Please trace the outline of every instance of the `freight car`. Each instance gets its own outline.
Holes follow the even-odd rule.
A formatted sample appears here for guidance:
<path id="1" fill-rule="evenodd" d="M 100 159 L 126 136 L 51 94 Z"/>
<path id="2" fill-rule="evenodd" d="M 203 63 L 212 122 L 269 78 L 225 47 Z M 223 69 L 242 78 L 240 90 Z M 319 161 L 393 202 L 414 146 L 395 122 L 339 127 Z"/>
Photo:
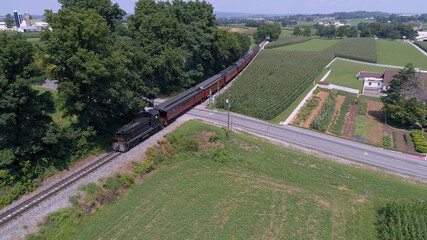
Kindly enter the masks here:
<path id="1" fill-rule="evenodd" d="M 264 42 L 254 47 L 239 60 L 216 75 L 183 92 L 160 104 L 153 109 L 145 112 L 142 118 L 136 120 L 128 124 L 117 130 L 113 146 L 113 150 L 124 152 L 136 145 L 142 140 L 148 137 L 155 132 L 161 129 L 162 126 L 167 126 L 170 121 L 191 107 L 202 101 L 222 87 L 230 81 L 244 69 L 260 50 L 261 48 L 268 40 L 268 37 Z"/>

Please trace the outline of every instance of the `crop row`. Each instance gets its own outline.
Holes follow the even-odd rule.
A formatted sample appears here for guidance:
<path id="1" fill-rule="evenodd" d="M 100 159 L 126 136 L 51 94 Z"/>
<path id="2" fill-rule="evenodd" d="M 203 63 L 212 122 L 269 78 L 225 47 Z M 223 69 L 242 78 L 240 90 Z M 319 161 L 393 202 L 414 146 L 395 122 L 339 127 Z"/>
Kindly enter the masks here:
<path id="1" fill-rule="evenodd" d="M 314 39 L 310 37 L 286 36 L 280 36 L 278 40 L 270 43 L 264 48 L 266 49 L 270 49 L 277 48 L 294 44 L 305 42 Z"/>
<path id="2" fill-rule="evenodd" d="M 320 111 L 316 116 L 310 125 L 311 128 L 317 130 L 324 132 L 326 131 L 331 121 L 335 111 L 335 106 L 337 94 L 331 93 L 326 100 L 322 106 L 321 110 Z"/>
<path id="3" fill-rule="evenodd" d="M 332 125 L 330 128 L 330 131 L 335 134 L 339 136 L 343 135 L 342 134 L 342 130 L 345 123 L 345 117 L 349 110 L 351 104 L 354 100 L 354 98 L 347 96 L 341 106 L 340 110 L 339 115 L 336 120 Z"/>
<path id="4" fill-rule="evenodd" d="M 377 226 L 379 239 L 427 239 L 427 202 L 420 200 L 400 200 L 398 201 L 394 201 L 387 203 L 385 207 L 379 209 L 377 217 Z"/>
<path id="5" fill-rule="evenodd" d="M 376 63 L 377 62 L 376 45 L 375 39 L 371 38 L 350 38 L 348 39 L 344 39 L 336 44 L 322 51 L 326 55 L 345 58 L 350 59 L 361 61 Z"/>
<path id="6" fill-rule="evenodd" d="M 230 99 L 232 111 L 267 120 L 272 119 L 282 112 L 291 105 L 296 98 L 310 86 L 312 86 L 315 79 L 328 62 L 319 54 L 314 54 L 307 52 L 294 52 L 271 50 L 263 50 L 252 64 L 242 75 L 229 89 L 231 95 Z M 225 104 L 226 94 L 222 94 L 218 100 L 218 107 L 225 108 Z"/>
<path id="7" fill-rule="evenodd" d="M 320 100 L 320 98 L 314 96 L 314 97 L 310 99 L 307 103 L 300 111 L 298 115 L 296 121 L 295 119 L 295 124 L 298 125 L 306 121 L 310 115 L 313 110 L 317 107 Z"/>
<path id="8" fill-rule="evenodd" d="M 427 42 L 423 42 L 418 41 L 414 42 L 414 43 L 426 52 L 427 52 Z"/>

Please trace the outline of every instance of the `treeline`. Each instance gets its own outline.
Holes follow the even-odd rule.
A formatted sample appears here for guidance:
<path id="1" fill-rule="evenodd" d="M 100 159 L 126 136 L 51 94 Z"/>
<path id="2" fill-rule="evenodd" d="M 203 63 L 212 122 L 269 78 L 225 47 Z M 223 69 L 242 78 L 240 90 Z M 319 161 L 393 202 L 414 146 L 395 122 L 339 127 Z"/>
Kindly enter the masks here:
<path id="1" fill-rule="evenodd" d="M 422 22 L 427 22 L 427 14 L 416 15 L 412 16 L 401 16 L 394 14 L 392 14 L 388 16 L 375 16 L 375 20 L 378 22 L 385 23 L 390 23 L 388 22 L 395 23 L 404 23 L 421 21 Z"/>
<path id="2" fill-rule="evenodd" d="M 20 34 L 13 36 L 0 35 L 0 86 L 0 189 L 0 207 L 9 203 L 18 196 L 38 185 L 41 178 L 59 169 L 63 169 L 95 148 L 111 144 L 111 138 L 116 127 L 138 116 L 147 103 L 142 99 L 153 98 L 159 94 L 177 93 L 215 74 L 241 57 L 250 49 L 250 38 L 218 29 L 214 24 L 213 6 L 204 1 L 177 1 L 168 2 L 149 0 L 140 0 L 136 3 L 134 15 L 127 18 L 127 26 L 121 23 L 126 13 L 116 4 L 112 4 L 110 0 L 58 0 L 62 6 L 58 14 L 46 9 L 45 16 L 53 31 L 45 30 L 41 35 L 42 46 L 34 47 Z M 32 89 L 32 85 L 41 83 L 46 77 L 58 80 L 58 96 L 55 105 L 49 93 L 40 94 Z M 70 126 L 60 127 L 51 120 L 50 112 L 61 111 L 63 116 L 75 119 Z"/>
<path id="3" fill-rule="evenodd" d="M 360 37 L 371 37 L 376 36 L 380 38 L 395 39 L 401 39 L 404 35 L 408 39 L 414 39 L 417 33 L 413 29 L 412 25 L 408 24 L 398 23 L 381 23 L 379 22 L 369 23 L 362 22 L 357 25 L 358 30 L 360 30 Z"/>

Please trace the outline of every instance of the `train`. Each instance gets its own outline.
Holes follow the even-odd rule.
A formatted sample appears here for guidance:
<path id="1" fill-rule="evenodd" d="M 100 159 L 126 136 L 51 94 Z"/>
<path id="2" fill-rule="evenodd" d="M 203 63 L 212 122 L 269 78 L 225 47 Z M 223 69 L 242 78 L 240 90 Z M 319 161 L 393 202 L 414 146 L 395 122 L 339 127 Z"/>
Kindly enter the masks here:
<path id="1" fill-rule="evenodd" d="M 143 113 L 141 117 L 125 125 L 116 131 L 115 134 L 112 147 L 114 151 L 123 152 L 128 150 L 168 125 L 172 120 L 185 111 L 206 99 L 228 83 L 246 67 L 266 43 L 270 39 L 267 37 L 264 41 L 251 49 L 240 59 L 230 66 L 213 76 L 191 88 L 175 96 L 147 111 Z"/>

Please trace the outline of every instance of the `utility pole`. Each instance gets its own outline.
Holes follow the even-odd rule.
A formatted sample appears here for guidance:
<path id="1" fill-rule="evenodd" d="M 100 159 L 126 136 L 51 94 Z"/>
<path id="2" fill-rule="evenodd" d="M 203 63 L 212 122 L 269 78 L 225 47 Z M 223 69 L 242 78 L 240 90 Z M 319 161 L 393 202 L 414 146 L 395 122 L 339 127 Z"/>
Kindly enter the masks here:
<path id="1" fill-rule="evenodd" d="M 229 97 L 230 99 L 230 94 L 228 90 L 227 92 L 228 96 L 226 102 L 228 106 L 228 113 L 227 128 L 227 139 L 229 139 L 229 123 L 230 107 L 230 102 Z"/>

